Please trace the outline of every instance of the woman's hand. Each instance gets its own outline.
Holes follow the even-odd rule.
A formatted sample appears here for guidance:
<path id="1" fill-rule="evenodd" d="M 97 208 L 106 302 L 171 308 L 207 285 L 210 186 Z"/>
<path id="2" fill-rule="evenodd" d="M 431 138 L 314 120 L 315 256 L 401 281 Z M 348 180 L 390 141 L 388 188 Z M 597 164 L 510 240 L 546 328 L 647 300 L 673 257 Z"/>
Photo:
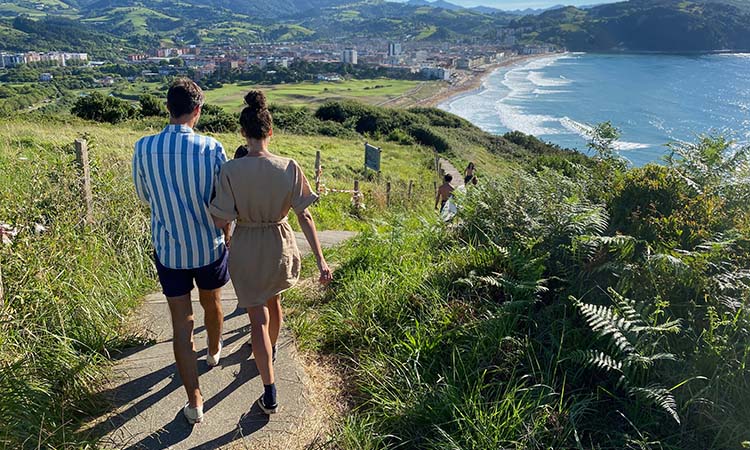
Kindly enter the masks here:
<path id="1" fill-rule="evenodd" d="M 323 286 L 327 285 L 331 282 L 333 278 L 331 269 L 330 269 L 325 261 L 323 261 L 319 264 L 320 276 L 319 281 Z"/>

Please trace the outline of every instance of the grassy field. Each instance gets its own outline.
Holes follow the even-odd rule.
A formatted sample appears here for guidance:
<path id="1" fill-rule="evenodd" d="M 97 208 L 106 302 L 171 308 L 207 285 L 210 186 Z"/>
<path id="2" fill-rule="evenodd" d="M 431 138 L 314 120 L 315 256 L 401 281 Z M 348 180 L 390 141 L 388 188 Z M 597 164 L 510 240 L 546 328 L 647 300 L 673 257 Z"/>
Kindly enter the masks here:
<path id="1" fill-rule="evenodd" d="M 371 104 L 379 104 L 406 95 L 424 85 L 430 85 L 434 83 L 400 80 L 377 79 L 373 80 L 351 80 L 339 82 L 306 82 L 297 84 L 264 86 L 249 84 L 238 84 L 226 85 L 222 88 L 206 91 L 207 102 L 221 106 L 229 110 L 240 110 L 243 104 L 244 95 L 251 89 L 261 89 L 265 91 L 271 103 L 283 104 L 297 106 L 315 106 L 330 100 L 357 100 Z"/>

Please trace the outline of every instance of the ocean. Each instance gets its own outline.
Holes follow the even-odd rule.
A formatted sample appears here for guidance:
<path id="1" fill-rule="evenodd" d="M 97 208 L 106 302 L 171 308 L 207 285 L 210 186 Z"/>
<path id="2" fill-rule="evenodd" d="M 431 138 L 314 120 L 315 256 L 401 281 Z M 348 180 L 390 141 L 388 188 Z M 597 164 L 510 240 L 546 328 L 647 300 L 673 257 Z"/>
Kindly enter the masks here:
<path id="1" fill-rule="evenodd" d="M 732 54 L 685 56 L 671 55 L 615 55 L 569 53 L 523 61 L 515 66 L 500 68 L 486 78 L 481 89 L 451 99 L 441 104 L 440 108 L 465 118 L 488 132 L 500 134 L 513 130 L 518 130 L 564 147 L 577 149 L 586 152 L 587 134 L 595 124 L 609 120 L 622 131 L 622 136 L 616 147 L 620 154 L 637 166 L 659 160 L 670 151 L 666 145 L 673 142 L 693 142 L 702 134 L 722 134 L 741 144 L 750 143 L 750 54 Z"/>

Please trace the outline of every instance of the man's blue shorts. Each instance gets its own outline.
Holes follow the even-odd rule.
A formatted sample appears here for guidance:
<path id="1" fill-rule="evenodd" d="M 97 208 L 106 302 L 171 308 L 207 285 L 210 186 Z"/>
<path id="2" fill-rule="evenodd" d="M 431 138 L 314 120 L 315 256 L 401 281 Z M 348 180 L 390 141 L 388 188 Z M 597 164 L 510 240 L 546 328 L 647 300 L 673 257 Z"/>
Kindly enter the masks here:
<path id="1" fill-rule="evenodd" d="M 228 253 L 226 250 L 221 257 L 216 261 L 206 266 L 194 269 L 171 269 L 163 266 L 159 260 L 158 256 L 154 254 L 155 261 L 159 279 L 162 286 L 163 293 L 167 297 L 179 297 L 190 293 L 194 287 L 193 280 L 198 288 L 204 290 L 212 290 L 220 288 L 227 284 L 230 278 L 228 268 Z"/>

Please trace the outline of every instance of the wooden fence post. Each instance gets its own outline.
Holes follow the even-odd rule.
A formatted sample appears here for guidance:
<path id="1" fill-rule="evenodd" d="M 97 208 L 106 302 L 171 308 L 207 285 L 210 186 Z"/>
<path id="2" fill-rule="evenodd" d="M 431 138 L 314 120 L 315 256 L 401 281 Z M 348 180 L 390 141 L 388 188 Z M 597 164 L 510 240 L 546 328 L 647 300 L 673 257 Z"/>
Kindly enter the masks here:
<path id="1" fill-rule="evenodd" d="M 390 207 L 391 201 L 391 182 L 387 182 L 386 189 L 386 203 L 387 207 Z"/>
<path id="2" fill-rule="evenodd" d="M 90 168 L 87 141 L 78 138 L 75 142 L 76 157 L 78 166 L 82 176 L 82 196 L 85 204 L 86 212 L 84 222 L 88 225 L 93 224 L 93 196 L 92 192 Z"/>
<path id="3" fill-rule="evenodd" d="M 2 263 L 0 260 L 0 308 L 4 306 L 4 289 L 2 275 Z M 0 245 L 2 245 L 1 242 Z"/>
<path id="4" fill-rule="evenodd" d="M 408 199 L 412 200 L 413 188 L 413 180 L 411 180 L 409 181 L 408 190 Z"/>
<path id="5" fill-rule="evenodd" d="M 354 189 L 353 198 L 355 207 L 359 208 L 361 200 L 359 189 L 359 180 L 355 180 L 354 183 Z"/>
<path id="6" fill-rule="evenodd" d="M 320 192 L 321 174 L 321 152 L 319 149 L 316 153 L 315 168 L 315 192 L 318 193 Z"/>
<path id="7" fill-rule="evenodd" d="M 438 191 L 438 185 L 437 181 L 433 181 L 433 185 L 434 195 L 437 195 Z"/>

